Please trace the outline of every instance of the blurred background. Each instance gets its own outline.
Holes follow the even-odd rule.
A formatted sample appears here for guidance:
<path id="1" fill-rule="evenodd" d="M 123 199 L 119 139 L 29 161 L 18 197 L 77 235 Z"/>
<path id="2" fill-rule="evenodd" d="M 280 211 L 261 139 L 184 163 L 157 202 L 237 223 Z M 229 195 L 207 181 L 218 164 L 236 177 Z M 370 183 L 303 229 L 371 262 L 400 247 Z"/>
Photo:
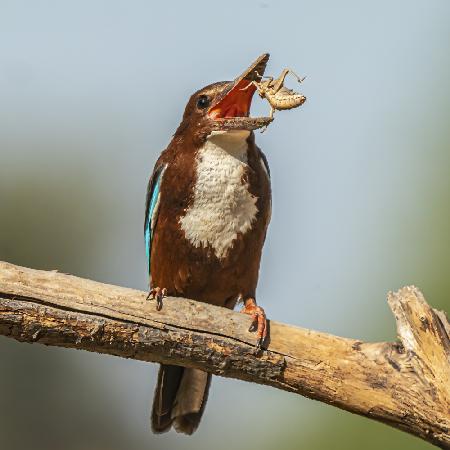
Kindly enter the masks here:
<path id="1" fill-rule="evenodd" d="M 301 87 L 292 79 L 287 84 L 308 96 L 308 102 L 298 110 L 277 113 L 275 122 L 256 140 L 270 161 L 273 186 L 273 216 L 263 257 L 258 297 L 271 319 L 363 340 L 395 340 L 395 324 L 386 302 L 386 293 L 411 283 L 420 287 L 433 307 L 450 310 L 450 124 L 450 4 L 447 0 L 353 1 L 212 1 L 164 2 L 112 0 L 45 1 L 0 0 L 0 259 L 34 268 L 53 269 L 100 281 L 141 289 L 147 288 L 143 225 L 146 184 L 158 154 L 166 146 L 179 122 L 187 99 L 193 91 L 214 81 L 232 79 L 264 51 L 272 55 L 266 74 L 277 75 L 286 65 L 307 78 Z M 171 433 L 155 437 L 149 430 L 149 415 L 157 365 L 77 351 L 22 344 L 0 337 L 0 448 L 9 450 L 230 449 L 426 449 L 430 445 L 386 426 L 295 395 L 234 380 L 215 377 L 204 420 L 191 439 Z M 255 102 L 255 114 L 268 112 L 266 104 Z"/>

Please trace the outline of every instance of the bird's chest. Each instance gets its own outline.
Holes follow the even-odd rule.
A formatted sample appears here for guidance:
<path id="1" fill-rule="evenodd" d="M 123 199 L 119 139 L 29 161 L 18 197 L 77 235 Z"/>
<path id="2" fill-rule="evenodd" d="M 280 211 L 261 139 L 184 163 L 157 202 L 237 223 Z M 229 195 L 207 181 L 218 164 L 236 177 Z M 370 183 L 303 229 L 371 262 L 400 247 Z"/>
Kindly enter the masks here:
<path id="1" fill-rule="evenodd" d="M 256 204 L 257 198 L 249 192 L 249 186 L 246 175 L 247 167 L 247 145 L 245 141 L 230 147 L 221 145 L 216 142 L 207 141 L 203 148 L 198 152 L 196 160 L 196 179 L 191 203 L 184 216 L 180 218 L 180 225 L 185 234 L 186 239 L 195 247 L 212 247 L 217 258 L 222 259 L 226 257 L 239 233 L 244 234 L 250 230 L 256 218 L 257 210 Z"/>

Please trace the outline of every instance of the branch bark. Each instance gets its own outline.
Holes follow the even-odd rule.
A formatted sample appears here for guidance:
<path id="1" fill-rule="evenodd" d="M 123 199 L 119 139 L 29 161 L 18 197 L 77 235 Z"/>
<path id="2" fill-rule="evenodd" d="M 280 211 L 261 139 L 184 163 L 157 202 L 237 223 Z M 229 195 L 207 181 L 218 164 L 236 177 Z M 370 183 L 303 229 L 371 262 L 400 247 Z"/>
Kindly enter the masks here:
<path id="1" fill-rule="evenodd" d="M 250 317 L 222 308 L 181 298 L 166 298 L 163 310 L 157 313 L 154 303 L 146 301 L 146 293 L 121 287 L 104 284 L 56 272 L 34 270 L 0 262 L 0 334 L 24 342 L 75 348 L 145 361 L 175 364 L 197 368 L 219 375 L 267 385 L 306 396 L 385 423 L 417 436 L 442 448 L 450 448 L 450 325 L 444 313 L 432 309 L 416 287 L 406 287 L 388 295 L 388 302 L 395 316 L 399 342 L 366 343 L 271 321 L 268 349 L 258 356 L 253 355 L 254 334 L 248 332 Z"/>

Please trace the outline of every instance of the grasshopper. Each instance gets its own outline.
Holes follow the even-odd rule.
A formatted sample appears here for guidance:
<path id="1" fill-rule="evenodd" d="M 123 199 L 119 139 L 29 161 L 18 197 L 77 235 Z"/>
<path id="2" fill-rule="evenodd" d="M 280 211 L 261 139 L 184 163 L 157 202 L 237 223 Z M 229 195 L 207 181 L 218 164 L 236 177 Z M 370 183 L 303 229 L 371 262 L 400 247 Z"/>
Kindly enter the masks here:
<path id="1" fill-rule="evenodd" d="M 267 100 L 271 106 L 270 117 L 272 120 L 275 110 L 288 110 L 302 105 L 305 101 L 306 97 L 299 93 L 285 87 L 284 83 L 286 76 L 290 73 L 297 78 L 298 82 L 302 83 L 305 78 L 301 78 L 289 69 L 284 69 L 278 78 L 276 80 L 272 77 L 261 77 L 258 73 L 257 75 L 263 80 L 259 82 L 255 81 L 250 82 L 248 86 L 242 89 L 248 89 L 249 85 L 254 85 L 256 88 L 260 97 Z"/>

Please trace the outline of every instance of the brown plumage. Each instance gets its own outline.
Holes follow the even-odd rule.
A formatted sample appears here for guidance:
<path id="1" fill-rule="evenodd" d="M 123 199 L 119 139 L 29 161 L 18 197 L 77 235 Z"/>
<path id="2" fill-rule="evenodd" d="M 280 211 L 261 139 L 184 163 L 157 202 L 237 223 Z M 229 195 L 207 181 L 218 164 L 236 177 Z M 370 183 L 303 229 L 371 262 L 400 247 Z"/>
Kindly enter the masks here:
<path id="1" fill-rule="evenodd" d="M 169 430 L 173 424 L 176 431 L 190 435 L 196 430 L 198 426 L 205 407 L 211 380 L 211 375 L 200 370 L 169 365 L 161 365 L 158 374 L 158 379 L 153 402 L 152 415 L 151 420 L 152 428 L 155 433 L 161 433 Z"/>
<path id="2" fill-rule="evenodd" d="M 179 224 L 180 218 L 184 216 L 192 201 L 192 194 L 196 179 L 195 147 L 189 147 L 192 151 L 182 151 L 174 141 L 163 154 L 157 164 L 167 164 L 161 189 L 161 200 L 159 208 L 157 225 L 152 244 L 151 260 L 156 262 L 151 266 L 151 277 L 153 286 L 165 287 L 170 295 L 187 297 L 221 306 L 234 308 L 239 294 L 243 297 L 254 297 L 258 278 L 260 259 L 270 213 L 270 182 L 261 164 L 262 152 L 255 146 L 253 133 L 248 140 L 248 167 L 243 175 L 249 182 L 249 190 L 257 199 L 256 205 L 258 212 L 252 230 L 243 235 L 239 233 L 225 259 L 219 260 L 210 246 L 206 247 L 194 247 L 186 241 L 185 234 Z"/>
<path id="3" fill-rule="evenodd" d="M 157 161 L 148 188 L 146 225 L 151 224 L 150 255 L 151 287 L 167 288 L 167 295 L 185 297 L 233 309 L 240 298 L 248 312 L 258 319 L 259 333 L 262 340 L 265 317 L 254 301 L 262 249 L 270 216 L 271 191 L 267 162 L 263 154 L 256 145 L 251 126 L 243 122 L 243 141 L 247 148 L 239 163 L 243 167 L 241 179 L 223 188 L 242 192 L 242 186 L 246 186 L 248 198 L 253 198 L 256 211 L 249 230 L 236 233 L 225 254 L 218 256 L 212 244 L 194 245 L 181 225 L 182 220 L 194 205 L 194 193 L 198 179 L 200 151 L 206 151 L 204 145 L 211 137 L 216 126 L 210 114 L 212 108 L 204 109 L 198 106 L 200 97 L 206 97 L 211 105 L 217 104 L 217 98 L 224 98 L 223 92 L 230 92 L 231 81 L 212 84 L 197 92 L 191 97 L 184 113 L 182 122 L 169 145 Z M 206 403 L 211 379 L 211 375 L 199 370 L 161 364 L 156 387 L 151 420 L 154 432 L 165 432 L 173 426 L 179 432 L 192 434 L 198 426 Z M 247 116 L 252 93 L 247 93 L 248 111 L 240 111 L 239 104 L 233 111 Z M 150 207 L 158 182 L 159 193 L 153 212 Z M 239 209 L 231 204 L 227 210 L 238 213 Z M 226 158 L 235 158 L 227 153 Z"/>

